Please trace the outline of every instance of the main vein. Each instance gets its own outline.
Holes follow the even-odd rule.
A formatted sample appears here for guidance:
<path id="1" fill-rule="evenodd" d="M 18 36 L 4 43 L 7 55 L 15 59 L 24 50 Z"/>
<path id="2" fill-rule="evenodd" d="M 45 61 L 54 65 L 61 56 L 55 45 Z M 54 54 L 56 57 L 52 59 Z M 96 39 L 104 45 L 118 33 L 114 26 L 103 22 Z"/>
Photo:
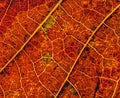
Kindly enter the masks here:
<path id="1" fill-rule="evenodd" d="M 87 42 L 86 42 L 81 50 L 78 55 L 70 70 L 66 78 L 62 84 L 60 88 L 55 97 L 56 98 L 57 98 L 57 97 L 62 89 L 65 83 L 68 79 L 76 64 L 84 50 L 92 38 L 99 29 L 110 16 L 120 7 L 120 4 L 118 5 L 107 15 L 97 27 L 92 33 L 90 37 L 88 38 Z"/>
<path id="2" fill-rule="evenodd" d="M 9 65 L 12 60 L 13 62 L 13 60 L 23 49 L 33 37 L 36 33 L 48 19 L 51 15 L 57 8 L 63 0 L 59 0 L 58 2 L 54 7 L 45 18 L 39 25 L 32 34 L 27 40 L 21 47 L 12 57 L 0 70 L 1 73 L 6 67 L 7 65 L 8 67 L 8 63 Z"/>

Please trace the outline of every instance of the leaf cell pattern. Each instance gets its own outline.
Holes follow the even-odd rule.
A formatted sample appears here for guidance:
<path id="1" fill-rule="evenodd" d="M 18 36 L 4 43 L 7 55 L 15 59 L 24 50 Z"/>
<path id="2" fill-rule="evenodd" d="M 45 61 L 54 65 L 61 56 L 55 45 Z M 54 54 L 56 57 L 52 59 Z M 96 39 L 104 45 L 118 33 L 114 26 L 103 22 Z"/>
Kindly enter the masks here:
<path id="1" fill-rule="evenodd" d="M 0 98 L 120 98 L 120 0 L 1 0 L 0 3 L 0 68 Z"/>

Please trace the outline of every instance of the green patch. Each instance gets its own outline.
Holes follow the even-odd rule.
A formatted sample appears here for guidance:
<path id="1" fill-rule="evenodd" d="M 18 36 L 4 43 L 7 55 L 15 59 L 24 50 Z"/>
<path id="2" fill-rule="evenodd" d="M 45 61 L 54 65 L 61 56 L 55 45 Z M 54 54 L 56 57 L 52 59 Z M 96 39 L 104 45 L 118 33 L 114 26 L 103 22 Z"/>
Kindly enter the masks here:
<path id="1" fill-rule="evenodd" d="M 56 21 L 56 17 L 52 16 L 43 24 L 43 29 L 45 32 L 54 25 Z"/>
<path id="2" fill-rule="evenodd" d="M 91 40 L 89 44 L 92 46 L 94 46 L 94 42 L 92 41 Z"/>
<path id="3" fill-rule="evenodd" d="M 77 94 L 77 91 L 73 88 L 72 87 L 69 91 L 73 93 L 73 94 Z"/>
<path id="4" fill-rule="evenodd" d="M 51 61 L 52 59 L 51 55 L 49 54 L 45 54 L 42 58 L 43 61 Z"/>

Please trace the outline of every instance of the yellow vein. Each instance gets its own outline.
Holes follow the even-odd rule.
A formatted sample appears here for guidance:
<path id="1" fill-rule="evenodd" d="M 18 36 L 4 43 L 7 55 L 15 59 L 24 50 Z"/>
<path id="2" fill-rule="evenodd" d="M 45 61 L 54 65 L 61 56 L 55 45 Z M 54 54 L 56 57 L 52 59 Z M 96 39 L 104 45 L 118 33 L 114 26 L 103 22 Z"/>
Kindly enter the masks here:
<path id="1" fill-rule="evenodd" d="M 5 17 L 8 10 L 9 9 L 12 2 L 12 0 L 10 0 L 8 7 L 6 9 L 5 13 L 1 19 L 0 24 L 0 26 L 3 21 Z"/>
<path id="2" fill-rule="evenodd" d="M 114 98 L 117 91 L 120 79 L 120 78 L 119 78 L 116 83 L 114 91 L 111 98 Z"/>
<path id="3" fill-rule="evenodd" d="M 2 92 L 1 93 L 3 97 L 4 98 L 5 98 L 5 92 L 1 84 L 0 87 L 0 88 Z"/>
<path id="4" fill-rule="evenodd" d="M 62 89 L 65 83 L 68 79 L 70 75 L 73 70 L 73 68 L 74 68 L 76 64 L 79 59 L 79 58 L 83 52 L 85 48 L 91 39 L 98 30 L 110 16 L 120 7 L 120 4 L 118 5 L 107 15 L 97 27 L 93 32 L 87 41 L 84 45 L 77 57 L 74 63 L 73 64 L 73 65 L 70 70 L 66 78 L 62 84 L 55 97 L 56 98 L 57 98 L 57 97 Z"/>
<path id="5" fill-rule="evenodd" d="M 62 1 L 63 0 L 59 0 L 57 4 L 55 6 L 46 17 L 40 24 L 33 33 L 28 39 L 21 47 L 12 57 L 0 70 L 1 73 L 3 69 L 4 70 L 5 67 L 8 66 L 9 63 L 21 52 L 26 45 L 33 37 L 36 33 L 48 19 L 54 11 L 55 11 Z"/>

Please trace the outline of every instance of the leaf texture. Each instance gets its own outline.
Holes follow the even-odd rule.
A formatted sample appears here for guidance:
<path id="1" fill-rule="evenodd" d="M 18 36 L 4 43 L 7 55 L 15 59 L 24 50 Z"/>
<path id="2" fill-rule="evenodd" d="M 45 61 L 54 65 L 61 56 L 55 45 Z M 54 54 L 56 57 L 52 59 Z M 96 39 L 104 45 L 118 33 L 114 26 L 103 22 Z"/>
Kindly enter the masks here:
<path id="1" fill-rule="evenodd" d="M 0 3 L 0 68 L 0 98 L 120 98 L 120 0 L 1 0 Z"/>

